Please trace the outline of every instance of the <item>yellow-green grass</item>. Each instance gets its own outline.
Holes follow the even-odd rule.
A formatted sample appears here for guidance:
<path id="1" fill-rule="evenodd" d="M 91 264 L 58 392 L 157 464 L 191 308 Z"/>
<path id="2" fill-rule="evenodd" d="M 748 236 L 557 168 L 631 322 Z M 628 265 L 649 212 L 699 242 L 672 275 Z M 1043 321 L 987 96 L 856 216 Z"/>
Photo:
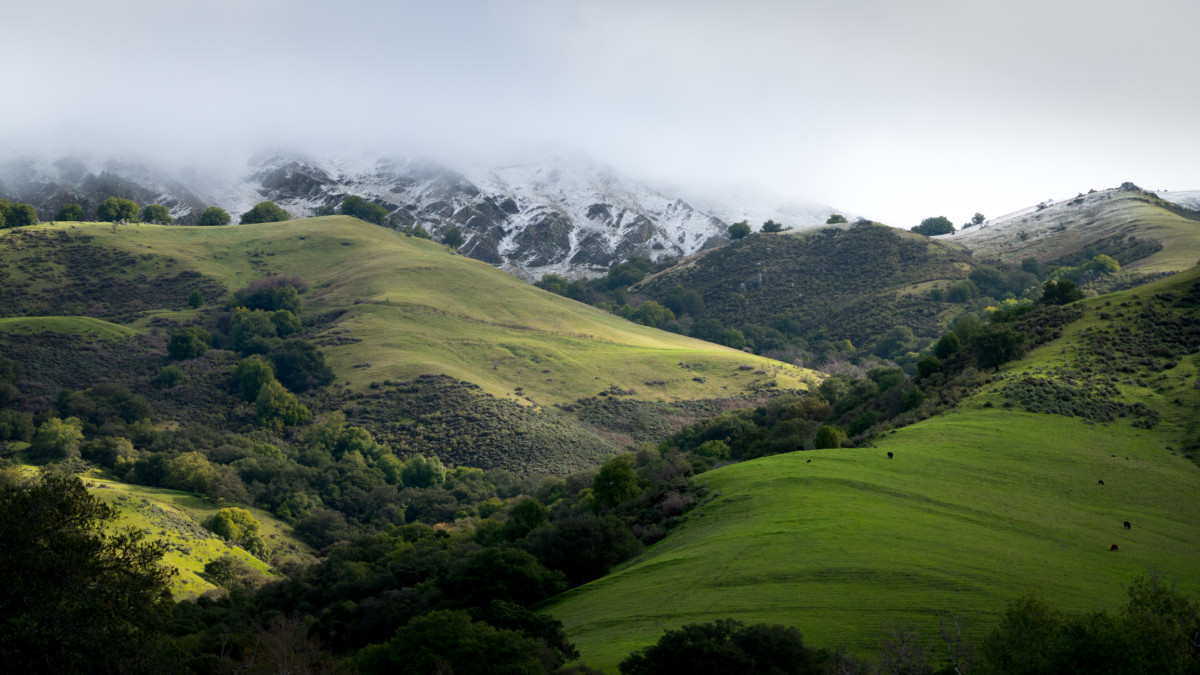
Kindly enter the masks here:
<path id="1" fill-rule="evenodd" d="M 92 236 L 96 245 L 115 247 L 139 256 L 139 264 L 150 264 L 143 256 L 176 259 L 172 269 L 191 269 L 218 279 L 234 290 L 269 273 L 299 275 L 314 287 L 305 297 L 307 311 L 316 314 L 338 310 L 346 313 L 324 328 L 326 358 L 341 380 L 356 388 L 387 379 L 408 379 L 424 374 L 447 374 L 480 385 L 486 392 L 549 405 L 596 394 L 612 385 L 637 390 L 637 397 L 656 400 L 726 397 L 762 387 L 803 388 L 814 373 L 705 342 L 630 323 L 596 308 L 545 292 L 486 264 L 453 253 L 445 246 L 345 217 L 328 217 L 248 226 L 196 227 L 138 225 L 76 224 L 73 231 Z M 144 330 L 148 320 L 134 324 Z"/>
<path id="2" fill-rule="evenodd" d="M 76 316 L 42 316 L 40 317 L 22 317 L 0 318 L 0 334 L 17 335 L 33 335 L 45 332 L 76 335 L 104 340 L 117 340 L 134 336 L 138 333 L 131 328 L 90 317 Z"/>
<path id="3" fill-rule="evenodd" d="M 89 474 L 84 479 L 92 495 L 117 508 L 119 514 L 116 525 L 120 527 L 132 526 L 145 532 L 150 539 L 163 541 L 170 545 L 162 563 L 179 571 L 172 584 L 173 595 L 178 599 L 197 596 L 216 587 L 200 576 L 206 563 L 227 554 L 237 557 L 265 574 L 270 574 L 270 566 L 239 547 L 232 545 L 203 528 L 203 523 L 225 505 L 216 504 L 190 494 L 171 490 L 127 484 Z M 239 506 L 250 511 L 261 524 L 260 534 L 274 558 L 304 563 L 314 559 L 312 549 L 292 536 L 292 528 L 266 511 L 250 507 Z"/>
<path id="4" fill-rule="evenodd" d="M 587 664 L 611 671 L 629 651 L 650 644 L 667 628 L 720 618 L 795 625 L 815 647 L 846 646 L 862 655 L 873 651 L 886 624 L 919 624 L 932 633 L 940 612 L 962 613 L 974 638 L 992 625 L 1007 601 L 1028 590 L 1072 611 L 1119 607 L 1130 579 L 1152 570 L 1166 571 L 1189 595 L 1200 593 L 1200 468 L 1174 451 L 1185 433 L 1194 433 L 1200 394 L 1193 385 L 1200 370 L 1200 357 L 1190 356 L 1146 387 L 1121 385 L 1127 401 L 1146 403 L 1163 413 L 1162 422 L 1152 430 L 1134 428 L 1127 420 L 1097 426 L 1074 418 L 1004 409 L 998 389 L 1013 375 L 1044 373 L 1067 362 L 1073 350 L 1085 348 L 1080 332 L 1102 322 L 1096 314 L 1121 303 L 1200 280 L 1200 267 L 1152 285 L 1087 301 L 1085 317 L 1065 330 L 1063 336 L 1005 368 L 995 382 L 951 412 L 879 438 L 877 447 L 791 453 L 722 468 L 699 477 L 717 496 L 691 513 L 684 525 L 616 573 L 561 596 L 543 609 L 563 622 Z"/>

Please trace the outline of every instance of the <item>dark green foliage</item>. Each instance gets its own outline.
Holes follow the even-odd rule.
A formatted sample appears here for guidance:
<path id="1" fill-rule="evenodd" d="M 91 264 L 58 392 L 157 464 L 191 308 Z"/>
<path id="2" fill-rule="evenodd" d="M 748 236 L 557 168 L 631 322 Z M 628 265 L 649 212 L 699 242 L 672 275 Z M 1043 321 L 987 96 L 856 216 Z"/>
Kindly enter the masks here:
<path id="1" fill-rule="evenodd" d="M 950 286 L 946 294 L 946 301 L 954 303 L 965 303 L 974 298 L 978 291 L 974 284 L 970 281 L 962 281 L 954 283 Z"/>
<path id="2" fill-rule="evenodd" d="M 1140 239 L 1136 237 L 1117 234 L 1095 241 L 1078 251 L 1064 255 L 1049 262 L 1049 267 L 1078 267 L 1084 265 L 1100 254 L 1113 258 L 1123 267 L 1161 251 L 1163 244 L 1155 239 Z"/>
<path id="3" fill-rule="evenodd" d="M 1028 257 L 1021 260 L 1021 267 L 1022 271 L 1040 277 L 1043 271 L 1042 266 L 1038 260 L 1033 257 Z"/>
<path id="4" fill-rule="evenodd" d="M 730 239 L 736 241 L 746 238 L 751 232 L 751 228 L 746 221 L 739 221 L 730 225 L 727 232 Z"/>
<path id="5" fill-rule="evenodd" d="M 185 380 L 184 371 L 177 365 L 165 365 L 158 369 L 158 374 L 154 379 L 156 386 L 169 388 L 174 386 Z"/>
<path id="6" fill-rule="evenodd" d="M 272 365 L 260 356 L 255 355 L 239 362 L 233 374 L 233 385 L 241 399 L 248 402 L 254 402 L 263 385 L 274 379 L 274 371 Z"/>
<path id="7" fill-rule="evenodd" d="M 168 353 L 172 359 L 181 360 L 196 358 L 203 355 L 211 342 L 211 335 L 206 331 L 197 327 L 184 327 L 173 332 L 167 346 Z"/>
<path id="8" fill-rule="evenodd" d="M 36 210 L 32 205 L 21 203 L 14 203 L 7 200 L 0 200 L 0 227 L 7 227 L 7 228 L 27 226 L 37 224 L 39 220 Z"/>
<path id="9" fill-rule="evenodd" d="M 139 530 L 110 531 L 117 512 L 89 495 L 79 479 L 65 472 L 50 471 L 35 480 L 10 472 L 0 472 L 0 569 L 4 570 L 6 582 L 0 588 L 0 658 L 9 672 L 78 672 L 117 673 L 147 670 L 148 646 L 162 627 L 171 605 L 167 584 L 174 572 L 158 566 L 165 549 L 162 543 L 148 542 Z"/>
<path id="10" fill-rule="evenodd" d="M 308 283 L 299 278 L 292 276 L 271 276 L 254 281 L 245 288 L 238 290 L 234 295 L 234 305 L 252 309 L 271 311 L 286 310 L 299 315 L 303 304 L 300 295 L 308 289 Z"/>
<path id="11" fill-rule="evenodd" d="M 675 316 L 673 312 L 655 301 L 650 300 L 643 303 L 629 316 L 630 320 L 643 325 L 654 327 L 661 327 L 669 321 L 673 320 Z"/>
<path id="12" fill-rule="evenodd" d="M 677 316 L 688 315 L 695 317 L 703 316 L 705 309 L 702 297 L 695 291 L 687 291 L 682 286 L 676 285 L 661 303 Z"/>
<path id="13" fill-rule="evenodd" d="M 115 197 L 108 197 L 97 206 L 97 220 L 104 222 L 114 222 L 123 221 L 132 223 L 137 222 L 138 206 L 133 200 Z"/>
<path id="14" fill-rule="evenodd" d="M 835 428 L 828 425 L 823 425 L 818 431 L 814 438 L 813 443 L 814 449 L 820 449 L 839 448 L 846 435 Z"/>
<path id="15" fill-rule="evenodd" d="M 273 364 L 276 378 L 291 391 L 301 393 L 330 384 L 334 378 L 332 370 L 325 362 L 322 352 L 312 344 L 301 340 L 285 340 L 268 352 L 267 357 Z"/>
<path id="16" fill-rule="evenodd" d="M 255 399 L 255 407 L 257 418 L 260 424 L 270 427 L 283 427 L 294 426 L 306 423 L 311 416 L 307 408 L 303 405 L 277 381 L 270 380 L 262 385 Z"/>
<path id="17" fill-rule="evenodd" d="M 882 358 L 892 359 L 911 351 L 916 347 L 915 337 L 912 330 L 906 326 L 896 326 L 880 337 L 876 343 L 874 352 Z"/>
<path id="18" fill-rule="evenodd" d="M 968 348 L 974 353 L 976 361 L 981 368 L 990 368 L 997 369 L 1002 364 L 1017 358 L 1024 354 L 1024 345 L 1027 337 L 1022 333 L 1008 326 L 991 324 L 983 327 L 973 335 L 968 343 Z"/>
<path id="19" fill-rule="evenodd" d="M 522 500 L 511 509 L 506 520 L 503 532 L 507 540 L 512 541 L 525 538 L 532 531 L 538 527 L 547 523 L 549 518 L 549 510 L 536 499 L 532 498 L 527 498 Z"/>
<path id="20" fill-rule="evenodd" d="M 557 274 L 547 273 L 534 285 L 538 287 L 558 295 L 566 296 L 568 291 L 569 280 Z"/>
<path id="21" fill-rule="evenodd" d="M 201 226 L 217 226 L 226 225 L 231 222 L 231 217 L 224 209 L 214 206 L 210 206 L 202 213 L 198 219 L 197 224 Z"/>
<path id="22" fill-rule="evenodd" d="M 917 370 L 920 377 L 926 378 L 931 376 L 939 371 L 941 364 L 938 358 L 927 354 L 919 358 L 917 362 Z"/>
<path id="23" fill-rule="evenodd" d="M 847 219 L 843 216 L 839 214 L 833 214 L 827 219 L 826 223 L 831 225 L 836 224 L 843 224 L 847 223 Z"/>
<path id="24" fill-rule="evenodd" d="M 101 434 L 124 434 L 125 426 L 150 417 L 151 407 L 144 397 L 134 394 L 122 384 L 105 383 L 95 385 L 84 390 L 64 394 L 60 399 L 58 408 L 62 415 L 80 419 L 84 425 L 83 430 L 90 436 Z"/>
<path id="25" fill-rule="evenodd" d="M 495 599 L 524 606 L 529 606 L 557 594 L 566 588 L 563 572 L 546 569 L 531 553 L 514 548 L 493 546 L 484 549 L 454 563 L 451 567 L 444 586 L 448 601 L 460 607 L 482 607 Z"/>
<path id="26" fill-rule="evenodd" d="M 442 238 L 441 243 L 455 249 L 461 247 L 465 242 L 465 238 L 460 228 L 456 227 L 450 227 L 444 234 Z"/>
<path id="27" fill-rule="evenodd" d="M 429 240 L 431 240 L 431 236 L 427 230 L 419 223 L 412 226 L 410 233 L 413 237 Z"/>
<path id="28" fill-rule="evenodd" d="M 24 412 L 13 410 L 0 410 L 0 441 L 17 441 L 28 442 L 32 440 L 35 431 L 35 427 L 32 416 Z"/>
<path id="29" fill-rule="evenodd" d="M 599 504 L 610 507 L 615 507 L 639 494 L 642 489 L 641 479 L 633 468 L 633 459 L 631 455 L 622 455 L 613 458 L 603 464 L 592 483 L 593 494 Z"/>
<path id="30" fill-rule="evenodd" d="M 80 222 L 86 219 L 85 213 L 81 205 L 73 203 L 69 203 L 62 206 L 53 218 L 57 221 L 69 221 Z"/>
<path id="31" fill-rule="evenodd" d="M 381 205 L 369 202 L 358 196 L 350 196 L 345 199 L 340 208 L 342 214 L 380 225 L 385 225 L 389 211 Z"/>
<path id="32" fill-rule="evenodd" d="M 642 549 L 642 545 L 622 520 L 615 516 L 597 516 L 590 514 L 583 514 L 555 522 L 532 531 L 522 545 L 548 568 L 564 573 L 568 586 L 573 587 L 603 576 L 613 566 L 636 555 Z"/>
<path id="33" fill-rule="evenodd" d="M 280 337 L 286 337 L 294 334 L 300 332 L 302 327 L 300 321 L 292 312 L 285 309 L 275 311 L 271 314 L 270 319 L 275 328 L 275 333 Z"/>
<path id="34" fill-rule="evenodd" d="M 927 236 L 932 236 L 949 234 L 955 231 L 953 224 L 949 219 L 943 216 L 925 218 L 918 226 L 914 226 L 910 231 Z"/>
<path id="35" fill-rule="evenodd" d="M 761 232 L 768 233 L 777 233 L 783 231 L 783 225 L 772 220 L 766 220 L 761 227 Z"/>
<path id="36" fill-rule="evenodd" d="M 622 675 L 674 675 L 679 673 L 723 675 L 733 673 L 771 675 L 819 673 L 823 672 L 817 655 L 805 647 L 801 635 L 796 629 L 779 625 L 758 624 L 747 626 L 729 618 L 705 624 L 688 624 L 677 630 L 668 630 L 655 645 L 635 651 L 619 665 Z"/>
<path id="37" fill-rule="evenodd" d="M 169 210 L 164 206 L 157 204 L 149 204 L 143 208 L 141 216 L 141 221 L 145 223 L 165 225 L 172 224 L 174 221 Z"/>
<path id="38" fill-rule="evenodd" d="M 969 278 L 979 293 L 998 299 L 1009 297 L 1020 297 L 1028 290 L 1036 286 L 1038 281 L 1036 276 L 1022 270 L 1013 268 L 999 268 L 989 265 L 981 265 L 970 273 Z"/>
<path id="39" fill-rule="evenodd" d="M 976 212 L 972 218 L 971 221 L 972 224 L 977 226 L 982 224 L 987 218 L 981 213 Z"/>
<path id="40" fill-rule="evenodd" d="M 250 210 L 242 214 L 240 218 L 240 224 L 251 224 L 286 221 L 290 219 L 290 215 L 272 201 L 265 201 L 257 204 Z"/>
<path id="41" fill-rule="evenodd" d="M 515 631 L 497 629 L 486 623 L 473 621 L 466 611 L 437 611 L 413 620 L 399 630 L 387 644 L 366 647 L 354 657 L 353 664 L 356 671 L 364 674 L 419 673 L 453 673 L 457 675 L 540 675 L 545 672 L 540 658 L 542 647 L 538 642 Z"/>
<path id="42" fill-rule="evenodd" d="M 1056 280 L 1047 281 L 1043 286 L 1043 292 L 1039 302 L 1043 304 L 1054 305 L 1062 305 L 1083 299 L 1083 293 L 1072 280 Z"/>
<path id="43" fill-rule="evenodd" d="M 404 486 L 410 488 L 428 488 L 442 486 L 446 476 L 446 469 L 437 456 L 426 457 L 422 455 L 416 455 L 405 462 L 400 473 L 400 479 Z"/>

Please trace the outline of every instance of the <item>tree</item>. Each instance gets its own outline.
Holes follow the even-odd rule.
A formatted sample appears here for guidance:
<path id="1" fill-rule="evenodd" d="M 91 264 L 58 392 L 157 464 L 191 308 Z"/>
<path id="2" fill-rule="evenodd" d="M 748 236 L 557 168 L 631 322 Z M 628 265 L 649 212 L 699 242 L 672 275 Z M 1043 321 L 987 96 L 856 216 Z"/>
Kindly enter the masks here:
<path id="1" fill-rule="evenodd" d="M 104 222 L 116 222 L 120 221 L 131 222 L 137 222 L 138 206 L 133 200 L 115 197 L 108 197 L 97 206 L 97 220 Z"/>
<path id="2" fill-rule="evenodd" d="M 729 226 L 728 231 L 728 235 L 731 240 L 739 240 L 748 236 L 751 232 L 751 228 L 746 221 L 738 221 Z"/>
<path id="3" fill-rule="evenodd" d="M 306 423 L 310 418 L 309 410 L 304 406 L 276 380 L 272 379 L 263 384 L 258 393 L 255 400 L 255 406 L 257 418 L 260 424 L 270 427 L 295 426 Z"/>
<path id="4" fill-rule="evenodd" d="M 242 214 L 240 218 L 240 224 L 251 224 L 286 221 L 290 219 L 290 215 L 272 201 L 265 201 L 257 204 L 250 210 Z"/>
<path id="5" fill-rule="evenodd" d="M 605 575 L 613 566 L 636 555 L 643 547 L 624 522 L 617 516 L 599 516 L 585 514 L 545 525 L 533 530 L 521 544 L 548 568 L 563 571 L 569 586 L 574 587 Z"/>
<path id="6" fill-rule="evenodd" d="M 445 479 L 446 470 L 439 458 L 435 456 L 428 457 L 418 454 L 405 462 L 400 474 L 402 484 L 407 488 L 427 488 L 441 486 Z"/>
<path id="7" fill-rule="evenodd" d="M 185 360 L 199 357 L 205 353 L 212 336 L 206 331 L 197 327 L 184 327 L 173 332 L 167 346 L 168 353 L 173 360 Z"/>
<path id="8" fill-rule="evenodd" d="M 340 208 L 342 215 L 354 217 L 383 226 L 387 220 L 388 210 L 381 205 L 369 202 L 358 196 L 349 196 L 343 202 Z"/>
<path id="9" fill-rule="evenodd" d="M 1024 350 L 1025 335 L 1008 326 L 992 324 L 987 324 L 972 336 L 968 344 L 975 357 L 976 361 L 981 368 L 992 368 L 998 370 L 999 366 L 1022 355 Z"/>
<path id="10" fill-rule="evenodd" d="M 73 417 L 62 419 L 51 417 L 41 424 L 33 438 L 29 450 L 33 458 L 40 462 L 48 462 L 80 457 L 80 443 L 83 438 L 83 424 L 80 419 Z"/>
<path id="11" fill-rule="evenodd" d="M 269 553 L 260 533 L 261 524 L 250 512 L 243 508 L 237 507 L 229 507 L 221 509 L 204 524 L 209 530 L 230 542 L 239 546 L 259 559 L 265 559 Z"/>
<path id="12" fill-rule="evenodd" d="M 594 497 L 599 504 L 610 507 L 615 507 L 641 493 L 642 489 L 641 480 L 633 466 L 633 456 L 628 454 L 613 457 L 602 465 L 593 480 L 592 487 Z"/>
<path id="13" fill-rule="evenodd" d="M 0 472 L 0 565 L 6 580 L 0 587 L 0 658 L 9 672 L 80 672 L 117 673 L 135 670 L 168 617 L 172 606 L 168 583 L 175 572 L 159 565 L 166 548 L 162 542 L 146 542 L 144 533 L 137 529 L 112 530 L 118 512 L 90 495 L 79 479 L 64 471 L 47 471 L 35 480 L 10 471 Z"/>
<path id="14" fill-rule="evenodd" d="M 202 213 L 197 222 L 199 226 L 219 226 L 229 224 L 231 219 L 229 215 L 224 209 L 214 206 L 210 206 Z"/>
<path id="15" fill-rule="evenodd" d="M 39 220 L 36 210 L 32 205 L 21 203 L 13 203 L 7 200 L 0 200 L 0 227 L 19 227 L 37 224 Z"/>
<path id="16" fill-rule="evenodd" d="M 198 289 L 191 292 L 188 297 L 187 303 L 190 308 L 195 309 L 203 305 L 204 299 L 202 292 Z"/>
<path id="17" fill-rule="evenodd" d="M 772 220 L 767 220 L 762 225 L 761 232 L 768 233 L 775 233 L 783 231 L 783 225 Z"/>
<path id="18" fill-rule="evenodd" d="M 943 216 L 925 218 L 918 226 L 912 227 L 910 231 L 927 236 L 931 236 L 949 234 L 955 231 L 953 224 L 949 219 Z"/>
<path id="19" fill-rule="evenodd" d="M 536 675 L 546 672 L 541 660 L 543 647 L 539 642 L 516 631 L 499 629 L 480 621 L 474 621 L 466 611 L 438 610 L 414 619 L 396 631 L 395 636 L 386 644 L 369 646 L 356 653 L 353 659 L 354 670 L 363 674 L 416 673 L 453 673 L 457 675 Z"/>
<path id="20" fill-rule="evenodd" d="M 655 645 L 635 651 L 618 665 L 622 675 L 671 675 L 685 673 L 697 675 L 733 673 L 772 675 L 822 673 L 817 655 L 804 646 L 801 634 L 794 628 L 777 625 L 759 624 L 748 626 L 732 619 L 722 619 L 708 624 L 688 624 L 676 630 L 668 630 Z"/>
<path id="21" fill-rule="evenodd" d="M 272 318 L 273 312 L 257 309 L 248 309 L 244 307 L 238 307 L 233 310 L 230 319 L 228 333 L 230 340 L 230 344 L 234 349 L 244 353 L 252 346 L 252 341 L 256 338 L 272 338 L 277 337 L 277 330 Z M 261 348 L 254 351 L 263 351 Z"/>
<path id="22" fill-rule="evenodd" d="M 823 425 L 818 431 L 813 441 L 813 445 L 815 449 L 822 449 L 839 448 L 842 442 L 846 439 L 846 435 L 838 429 L 828 425 Z"/>
<path id="23" fill-rule="evenodd" d="M 958 352 L 961 348 L 961 342 L 959 336 L 952 332 L 944 335 L 939 339 L 934 348 L 934 355 L 939 359 L 945 359 Z"/>
<path id="24" fill-rule="evenodd" d="M 325 362 L 322 352 L 312 344 L 301 340 L 287 340 L 268 352 L 267 357 L 273 364 L 276 378 L 291 391 L 301 393 L 333 383 L 334 377 L 332 370 Z"/>
<path id="25" fill-rule="evenodd" d="M 654 327 L 660 327 L 667 322 L 675 318 L 674 312 L 653 300 L 648 300 L 640 305 L 630 316 L 630 320 L 643 325 Z"/>
<path id="26" fill-rule="evenodd" d="M 833 214 L 827 219 L 826 224 L 843 224 L 848 222 L 844 215 L 837 214 Z"/>
<path id="27" fill-rule="evenodd" d="M 159 204 L 149 204 L 143 208 L 141 218 L 142 222 L 154 224 L 168 225 L 174 222 L 169 210 L 166 207 Z"/>
<path id="28" fill-rule="evenodd" d="M 54 220 L 59 221 L 69 221 L 80 222 L 85 220 L 85 214 L 81 205 L 74 203 L 63 205 L 55 215 Z"/>
<path id="29" fill-rule="evenodd" d="M 977 226 L 985 222 L 986 218 L 983 214 L 976 212 L 971 220 L 971 223 Z"/>
<path id="30" fill-rule="evenodd" d="M 420 224 L 412 225 L 411 232 L 412 236 L 423 239 L 430 240 L 431 236 L 424 226 Z"/>
<path id="31" fill-rule="evenodd" d="M 239 395 L 244 401 L 253 402 L 257 399 L 258 393 L 264 384 L 274 379 L 274 371 L 272 365 L 260 356 L 254 355 L 239 362 L 235 369 L 233 377 L 233 384 Z"/>
<path id="32" fill-rule="evenodd" d="M 922 378 L 927 378 L 940 371 L 940 360 L 934 356 L 926 354 L 920 357 L 916 364 L 918 375 Z"/>
<path id="33" fill-rule="evenodd" d="M 1043 293 L 1038 302 L 1047 305 L 1062 305 L 1083 299 L 1083 292 L 1079 290 L 1075 283 L 1069 280 L 1063 279 L 1061 280 L 1053 280 L 1045 282 L 1043 286 Z"/>
<path id="34" fill-rule="evenodd" d="M 454 249 L 457 249 L 465 243 L 465 239 L 460 228 L 456 227 L 450 227 L 445 233 L 442 239 L 442 243 Z"/>

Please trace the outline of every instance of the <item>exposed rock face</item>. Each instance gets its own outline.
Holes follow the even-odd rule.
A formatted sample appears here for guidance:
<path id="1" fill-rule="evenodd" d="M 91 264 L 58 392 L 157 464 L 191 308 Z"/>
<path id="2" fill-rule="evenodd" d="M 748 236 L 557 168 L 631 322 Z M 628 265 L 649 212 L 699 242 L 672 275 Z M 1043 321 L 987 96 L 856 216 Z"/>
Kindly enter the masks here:
<path id="1" fill-rule="evenodd" d="M 612 170 L 578 157 L 550 156 L 537 162 L 462 173 L 420 158 L 370 157 L 351 160 L 310 159 L 293 155 L 264 155 L 250 161 L 246 170 L 213 178 L 177 177 L 134 164 L 110 162 L 90 165 L 68 157 L 54 162 L 12 161 L 0 167 L 0 196 L 35 204 L 42 219 L 50 219 L 64 203 L 79 202 L 90 215 L 105 197 L 116 196 L 167 206 L 179 224 L 192 224 L 209 204 L 225 208 L 235 220 L 259 201 L 272 200 L 296 218 L 336 209 L 348 195 L 357 195 L 388 209 L 392 227 L 422 226 L 438 239 L 450 227 L 460 227 L 466 239 L 461 252 L 531 280 L 551 272 L 574 278 L 604 273 L 610 266 L 641 254 L 656 259 L 686 255 L 727 242 L 728 218 L 694 208 L 686 201 L 617 175 Z M 791 219 L 787 225 L 802 227 L 823 223 L 823 211 Z M 751 210 L 723 205 L 722 214 L 756 213 L 765 207 L 759 203 Z"/>

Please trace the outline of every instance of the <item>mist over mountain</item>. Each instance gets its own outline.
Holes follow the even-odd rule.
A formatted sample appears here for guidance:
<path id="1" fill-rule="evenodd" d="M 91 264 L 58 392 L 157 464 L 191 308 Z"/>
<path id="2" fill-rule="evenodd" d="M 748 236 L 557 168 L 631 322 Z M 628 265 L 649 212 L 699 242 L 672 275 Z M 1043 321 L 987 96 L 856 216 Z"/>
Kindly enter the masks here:
<path id="1" fill-rule="evenodd" d="M 716 193 L 658 186 L 626 176 L 577 152 L 540 152 L 516 161 L 458 168 L 416 155 L 259 153 L 241 164 L 170 170 L 139 161 L 85 160 L 73 157 L 12 159 L 0 165 L 0 196 L 34 204 L 43 220 L 51 220 L 64 204 L 79 203 L 91 219 L 99 202 L 112 196 L 165 205 L 179 224 L 193 224 L 207 205 L 221 206 L 236 218 L 260 201 L 272 200 L 296 218 L 335 211 L 347 197 L 356 195 L 386 208 L 392 227 L 422 226 L 437 239 L 452 227 L 460 228 L 466 239 L 461 252 L 532 280 L 550 271 L 572 277 L 601 273 L 616 263 L 641 255 L 656 259 L 683 256 L 724 243 L 729 223 L 747 219 L 756 230 L 768 218 L 797 229 L 823 224 L 834 208 L 813 203 L 784 202 L 764 192 L 730 188 Z"/>

